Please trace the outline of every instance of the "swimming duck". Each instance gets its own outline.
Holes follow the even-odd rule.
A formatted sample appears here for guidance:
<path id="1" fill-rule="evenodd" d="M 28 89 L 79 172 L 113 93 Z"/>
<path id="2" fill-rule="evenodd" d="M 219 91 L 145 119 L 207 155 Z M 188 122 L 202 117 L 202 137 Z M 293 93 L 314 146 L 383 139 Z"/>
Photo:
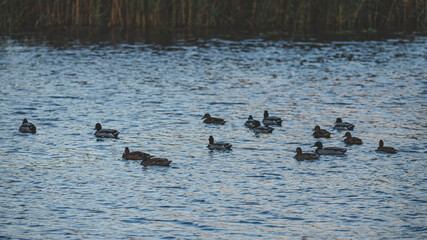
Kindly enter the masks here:
<path id="1" fill-rule="evenodd" d="M 261 124 L 258 120 L 254 120 L 253 127 L 251 129 L 256 133 L 272 133 L 274 129 L 274 128 L 267 126 L 261 126 Z"/>
<path id="2" fill-rule="evenodd" d="M 313 130 L 313 134 L 314 138 L 330 138 L 331 133 L 328 131 L 324 129 L 321 129 L 320 126 L 315 126 L 315 128 Z"/>
<path id="3" fill-rule="evenodd" d="M 153 157 L 147 154 L 142 156 L 144 157 L 143 158 L 141 162 L 141 165 L 148 166 L 155 166 L 153 165 L 160 166 L 170 166 L 171 161 L 165 158 L 161 158 Z"/>
<path id="4" fill-rule="evenodd" d="M 225 119 L 211 117 L 211 115 L 207 113 L 202 117 L 202 119 L 206 119 L 202 122 L 209 124 L 219 124 L 223 125 L 227 122 L 223 120 Z"/>
<path id="5" fill-rule="evenodd" d="M 297 147 L 296 150 L 296 156 L 295 154 L 294 158 L 300 161 L 305 160 L 311 160 L 318 159 L 318 154 L 314 153 L 303 153 L 301 148 L 299 147 Z"/>
<path id="6" fill-rule="evenodd" d="M 112 129 L 102 129 L 102 127 L 100 123 L 96 123 L 95 129 L 93 130 L 97 130 L 94 134 L 96 137 L 101 138 L 118 138 L 119 131 Z"/>
<path id="7" fill-rule="evenodd" d="M 267 109 L 264 113 L 264 118 L 262 122 L 267 126 L 271 125 L 275 125 L 282 126 L 282 121 L 283 121 L 282 119 L 278 117 L 271 116 L 270 117 L 268 112 Z"/>
<path id="8" fill-rule="evenodd" d="M 232 145 L 228 143 L 218 142 L 216 142 L 215 144 L 214 139 L 211 135 L 209 138 L 209 143 L 207 147 L 211 150 L 231 150 Z"/>
<path id="9" fill-rule="evenodd" d="M 353 130 L 355 125 L 351 124 L 347 122 L 342 122 L 342 119 L 341 118 L 337 118 L 335 124 L 333 128 L 339 130 Z"/>
<path id="10" fill-rule="evenodd" d="M 356 137 L 352 137 L 351 133 L 350 132 L 346 132 L 344 136 L 342 137 L 345 137 L 344 142 L 345 143 L 348 145 L 359 145 L 363 144 L 362 140 L 361 139 Z"/>
<path id="11" fill-rule="evenodd" d="M 28 122 L 27 119 L 24 119 L 21 126 L 20 125 L 19 131 L 22 133 L 31 133 L 35 134 L 36 132 L 36 126 L 33 124 Z"/>
<path id="12" fill-rule="evenodd" d="M 252 115 L 249 115 L 248 119 L 245 123 L 244 125 L 249 128 L 254 128 L 255 126 L 255 121 L 256 121 L 258 120 L 254 120 Z"/>
<path id="13" fill-rule="evenodd" d="M 389 153 L 397 153 L 397 150 L 395 148 L 391 147 L 385 147 L 384 144 L 383 140 L 380 140 L 379 143 L 379 145 L 377 149 L 375 150 L 378 151 Z"/>
<path id="14" fill-rule="evenodd" d="M 140 151 L 136 151 L 130 152 L 129 148 L 127 147 L 126 146 L 123 154 L 122 157 L 127 160 L 143 160 L 143 158 L 145 155 L 149 156 L 151 155 Z"/>
<path id="15" fill-rule="evenodd" d="M 323 148 L 323 144 L 321 142 L 317 142 L 311 147 L 316 147 L 318 148 L 314 151 L 319 155 L 344 155 L 347 150 L 348 149 L 336 147 L 331 147 Z"/>

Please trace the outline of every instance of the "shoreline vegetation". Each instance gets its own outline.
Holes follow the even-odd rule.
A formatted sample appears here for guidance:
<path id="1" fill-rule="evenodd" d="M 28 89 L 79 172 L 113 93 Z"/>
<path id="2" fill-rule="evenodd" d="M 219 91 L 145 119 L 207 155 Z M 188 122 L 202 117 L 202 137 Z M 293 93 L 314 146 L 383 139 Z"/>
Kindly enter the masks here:
<path id="1" fill-rule="evenodd" d="M 214 30 L 223 30 L 278 31 L 294 33 L 318 33 L 322 32 L 347 33 L 359 32 L 364 33 L 373 33 L 408 32 L 412 31 L 425 32 L 427 25 L 427 0 L 354 0 L 350 1 L 336 0 L 38 0 L 0 0 L 0 32 L 10 32 L 22 28 L 38 30 L 48 27 L 60 27 L 74 31 L 85 28 L 112 28 L 148 30 L 173 30 L 184 29 L 189 31 Z"/>

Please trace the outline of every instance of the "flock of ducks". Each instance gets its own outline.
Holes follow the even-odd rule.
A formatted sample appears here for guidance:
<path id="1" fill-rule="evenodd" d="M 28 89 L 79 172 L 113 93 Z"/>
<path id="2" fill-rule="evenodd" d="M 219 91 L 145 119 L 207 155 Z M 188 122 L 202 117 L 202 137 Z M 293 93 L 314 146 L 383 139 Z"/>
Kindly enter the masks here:
<path id="1" fill-rule="evenodd" d="M 317 147 L 314 153 L 304 153 L 300 147 L 296 148 L 296 155 L 293 157 L 299 160 L 311 160 L 318 159 L 319 155 L 344 155 L 348 149 L 337 147 L 323 147 L 322 142 L 318 141 L 311 147 Z M 268 111 L 264 111 L 264 118 L 262 122 L 266 126 L 261 126 L 259 121 L 255 120 L 252 115 L 249 116 L 247 122 L 246 120 L 245 126 L 253 130 L 257 133 L 271 133 L 274 129 L 270 126 L 274 125 L 281 126 L 282 124 L 282 119 L 278 117 L 270 116 L 269 115 Z M 347 122 L 343 122 L 341 118 L 337 118 L 333 128 L 337 130 L 344 130 L 351 131 L 354 129 L 355 125 Z M 331 133 L 325 129 L 321 129 L 320 126 L 315 126 L 313 130 L 313 138 L 331 138 Z M 344 143 L 348 145 L 359 145 L 363 144 L 362 139 L 352 136 L 350 132 L 346 132 L 344 136 Z M 397 151 L 392 147 L 384 147 L 384 143 L 383 140 L 380 140 L 378 148 L 375 150 L 377 151 L 389 153 L 396 153 Z"/>
<path id="2" fill-rule="evenodd" d="M 322 142 L 318 141 L 311 147 L 317 147 L 314 153 L 303 153 L 301 148 L 298 147 L 296 150 L 296 154 L 294 157 L 298 160 L 311 160 L 318 159 L 319 155 L 344 155 L 347 150 L 346 148 L 334 147 L 323 147 Z M 359 138 L 351 136 L 353 135 L 347 131 L 351 131 L 354 129 L 355 125 L 347 122 L 343 122 L 341 118 L 337 118 L 333 128 L 337 130 L 347 130 L 343 137 L 345 137 L 344 142 L 347 145 L 360 145 L 364 142 Z M 313 130 L 313 138 L 331 138 L 331 133 L 325 129 L 321 129 L 320 126 L 316 126 Z M 383 140 L 379 140 L 379 145 L 376 151 L 388 153 L 397 153 L 397 150 L 392 147 L 385 147 Z"/>
<path id="3" fill-rule="evenodd" d="M 323 147 L 322 142 L 318 141 L 311 147 L 317 147 L 313 153 L 304 153 L 300 147 L 296 148 L 296 155 L 293 157 L 299 161 L 304 160 L 313 160 L 318 159 L 319 155 L 344 155 L 348 149 L 337 147 Z M 244 125 L 256 133 L 272 133 L 274 128 L 270 126 L 282 126 L 283 120 L 279 117 L 269 116 L 269 112 L 265 110 L 262 122 L 265 126 L 262 126 L 260 121 L 254 119 L 252 115 L 250 115 Z M 122 155 L 122 159 L 131 160 L 141 160 L 141 165 L 148 166 L 156 165 L 159 166 L 170 166 L 171 161 L 165 158 L 155 157 L 147 153 L 136 151 L 131 152 L 127 146 Z M 354 137 L 348 131 L 352 131 L 354 129 L 355 125 L 345 122 L 343 122 L 341 118 L 337 118 L 333 128 L 337 130 L 342 130 L 347 131 L 344 135 L 344 143 L 348 145 L 359 145 L 364 144 L 360 138 Z M 114 129 L 104 129 L 100 123 L 96 123 L 94 130 L 96 130 L 94 134 L 96 138 L 117 138 L 120 132 Z M 214 137 L 210 136 L 207 148 L 211 150 L 231 150 L 232 145 L 230 143 L 222 142 L 215 142 Z M 332 134 L 328 131 L 319 127 L 321 126 L 315 126 L 313 130 L 313 138 L 330 138 Z M 36 133 L 36 126 L 24 119 L 19 129 L 20 132 L 25 133 Z M 204 119 L 203 123 L 224 125 L 226 121 L 220 118 L 216 118 L 207 113 L 201 118 Z M 384 146 L 383 140 L 379 140 L 379 145 L 376 151 L 388 153 L 397 153 L 396 149 Z"/>

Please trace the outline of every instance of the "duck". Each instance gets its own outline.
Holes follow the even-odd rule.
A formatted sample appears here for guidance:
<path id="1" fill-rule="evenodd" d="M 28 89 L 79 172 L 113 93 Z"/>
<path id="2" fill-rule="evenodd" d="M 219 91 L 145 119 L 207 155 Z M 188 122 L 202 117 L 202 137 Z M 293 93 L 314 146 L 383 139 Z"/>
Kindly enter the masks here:
<path id="1" fill-rule="evenodd" d="M 283 120 L 281 118 L 273 116 L 269 116 L 269 114 L 267 110 L 265 110 L 264 113 L 264 118 L 262 122 L 267 126 L 271 125 L 275 125 L 282 126 L 282 122 Z"/>
<path id="2" fill-rule="evenodd" d="M 381 140 L 379 141 L 379 145 L 377 149 L 375 150 L 377 151 L 389 153 L 393 153 L 391 154 L 397 153 L 397 150 L 395 148 L 391 147 L 384 146 L 384 142 L 385 141 Z"/>
<path id="3" fill-rule="evenodd" d="M 344 155 L 347 150 L 348 149 L 336 147 L 329 147 L 323 148 L 323 144 L 322 143 L 318 141 L 311 147 L 317 147 L 317 149 L 315 151 L 316 154 L 321 155 Z"/>
<path id="4" fill-rule="evenodd" d="M 96 123 L 94 130 L 96 130 L 97 131 L 93 134 L 97 137 L 100 138 L 118 138 L 119 131 L 112 129 L 102 129 L 102 127 L 100 123 Z"/>
<path id="5" fill-rule="evenodd" d="M 36 132 L 36 126 L 34 124 L 30 123 L 29 123 L 27 119 L 24 119 L 21 126 L 20 125 L 19 131 L 22 133 L 31 133 L 35 134 Z"/>
<path id="6" fill-rule="evenodd" d="M 261 124 L 258 120 L 254 120 L 253 127 L 251 129 L 256 133 L 272 133 L 274 129 L 274 128 L 267 126 L 261 126 Z"/>
<path id="7" fill-rule="evenodd" d="M 347 122 L 342 122 L 342 119 L 341 118 L 337 118 L 335 124 L 333 128 L 337 130 L 353 130 L 355 126 L 356 125 L 351 124 Z"/>
<path id="8" fill-rule="evenodd" d="M 313 134 L 314 138 L 330 138 L 331 133 L 328 131 L 324 129 L 321 129 L 319 125 L 315 126 L 313 130 Z"/>
<path id="9" fill-rule="evenodd" d="M 361 139 L 356 137 L 352 137 L 351 133 L 350 132 L 346 132 L 344 136 L 342 137 L 345 137 L 344 142 L 345 143 L 348 145 L 359 145 L 363 144 L 362 140 Z"/>
<path id="10" fill-rule="evenodd" d="M 213 136 L 210 136 L 209 139 L 209 143 L 207 147 L 211 150 L 231 150 L 232 145 L 228 143 L 220 142 L 216 142 L 215 144 Z"/>
<path id="11" fill-rule="evenodd" d="M 123 154 L 122 157 L 123 158 L 127 160 L 143 160 L 143 159 L 145 155 L 150 156 L 152 155 L 139 151 L 136 151 L 130 152 L 129 148 L 127 147 L 126 146 Z"/>
<path id="12" fill-rule="evenodd" d="M 141 165 L 146 166 L 165 166 L 169 167 L 172 161 L 171 161 L 165 158 L 159 158 L 151 156 L 147 154 L 143 155 L 143 158 L 141 162 Z"/>
<path id="13" fill-rule="evenodd" d="M 224 120 L 224 119 L 212 117 L 211 116 L 209 113 L 206 113 L 202 118 L 202 119 L 206 119 L 202 122 L 209 124 L 218 124 L 223 125 L 227 122 L 225 121 Z"/>
<path id="14" fill-rule="evenodd" d="M 296 155 L 293 157 L 299 161 L 306 160 L 311 160 L 318 159 L 318 154 L 314 153 L 303 153 L 301 148 L 299 147 L 297 147 L 296 150 Z"/>
<path id="15" fill-rule="evenodd" d="M 249 128 L 254 128 L 255 126 L 255 121 L 256 121 L 258 120 L 254 120 L 254 119 L 252 115 L 249 115 L 248 119 L 245 123 L 244 125 Z"/>

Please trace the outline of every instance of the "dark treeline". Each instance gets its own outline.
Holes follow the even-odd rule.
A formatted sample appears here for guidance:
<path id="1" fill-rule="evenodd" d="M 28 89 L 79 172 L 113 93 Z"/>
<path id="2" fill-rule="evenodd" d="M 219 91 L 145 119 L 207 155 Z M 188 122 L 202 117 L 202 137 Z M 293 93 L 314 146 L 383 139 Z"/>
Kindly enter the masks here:
<path id="1" fill-rule="evenodd" d="M 334 32 L 351 31 L 378 31 L 382 32 L 405 31 L 425 31 L 427 20 L 427 0 L 0 0 L 0 28 L 7 31 L 23 27 L 38 28 L 49 26 L 98 27 L 108 27 L 117 26 L 126 28 L 157 29 L 239 29 L 262 30 L 276 30 L 292 32 L 313 32 L 330 31 Z"/>

